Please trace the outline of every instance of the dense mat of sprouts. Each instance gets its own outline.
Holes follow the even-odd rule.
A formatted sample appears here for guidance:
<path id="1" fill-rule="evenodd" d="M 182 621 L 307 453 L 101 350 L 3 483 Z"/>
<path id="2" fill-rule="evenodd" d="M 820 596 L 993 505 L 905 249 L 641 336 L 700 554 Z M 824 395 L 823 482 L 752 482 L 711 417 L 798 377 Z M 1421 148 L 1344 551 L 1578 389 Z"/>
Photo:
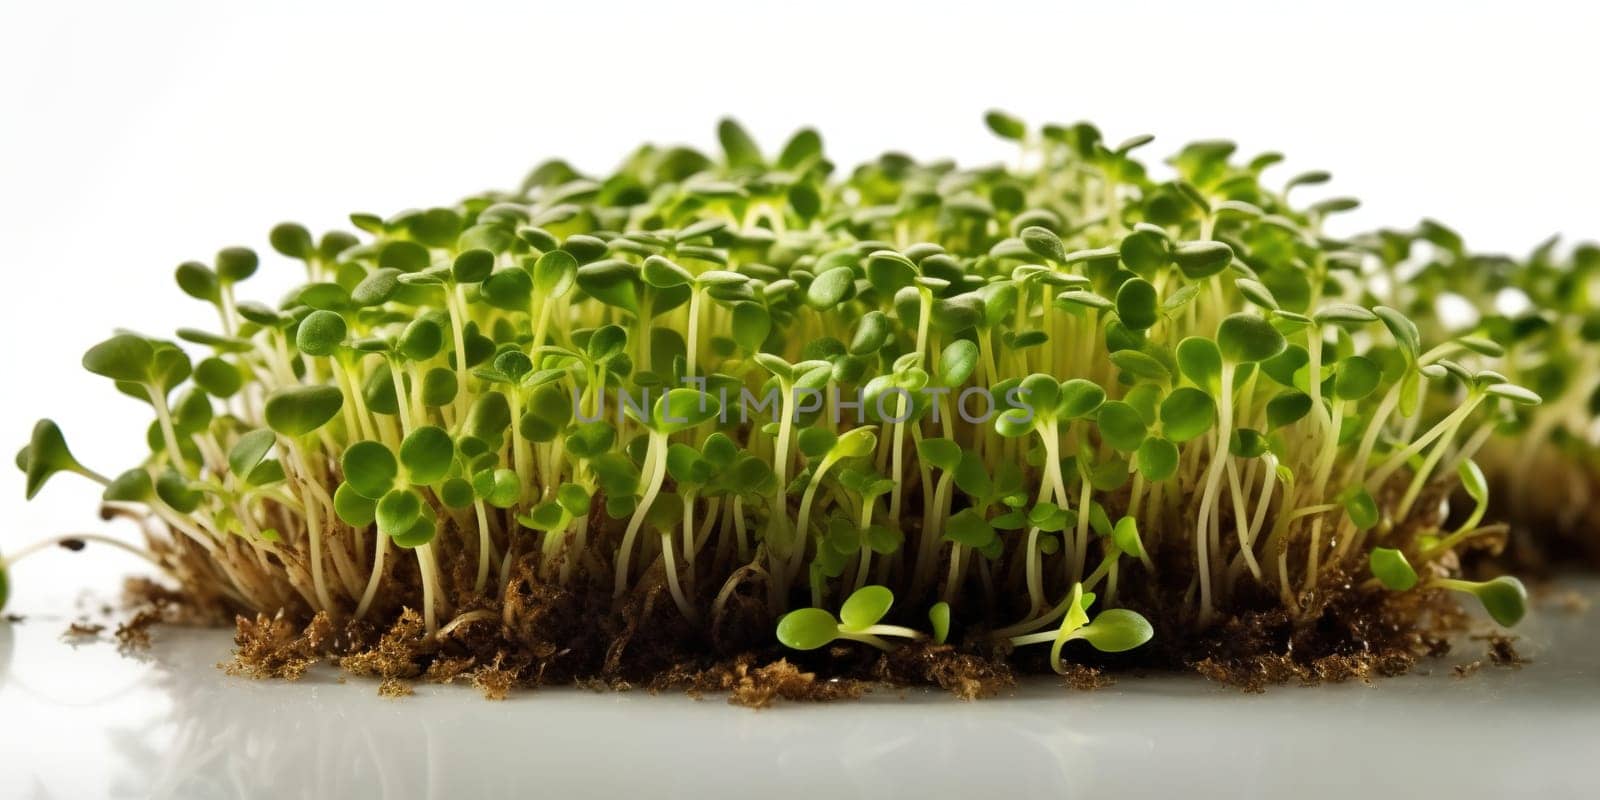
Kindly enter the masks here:
<path id="1" fill-rule="evenodd" d="M 1534 556 L 1564 565 L 1600 565 L 1600 412 L 1600 318 L 1596 292 L 1600 290 L 1600 246 L 1584 242 L 1563 252 L 1556 238 L 1542 243 L 1523 259 L 1469 252 L 1459 234 L 1430 219 L 1409 230 L 1384 229 L 1362 239 L 1379 257 L 1386 288 L 1378 296 L 1413 316 L 1431 337 L 1501 358 L 1501 370 L 1514 381 L 1541 394 L 1544 404 L 1517 407 L 1493 435 L 1486 429 L 1472 435 L 1486 441 L 1477 458 L 1496 490 L 1496 503 L 1489 516 L 1510 520 Z M 1442 297 L 1455 301 L 1460 312 L 1450 319 L 1435 310 Z"/>
<path id="2" fill-rule="evenodd" d="M 427 634 L 499 616 L 510 587 L 535 583 L 605 600 L 584 613 L 614 613 L 645 591 L 667 594 L 693 650 L 741 595 L 757 595 L 780 642 L 793 649 L 965 636 L 1002 647 L 1047 643 L 1059 671 L 1080 639 L 1105 652 L 1137 648 L 1153 635 L 1142 608 L 1162 631 L 1202 631 L 1247 609 L 1314 617 L 1325 598 L 1465 590 L 1504 625 L 1521 617 L 1525 592 L 1513 578 L 1472 584 L 1457 577 L 1456 550 L 1496 528 L 1482 525 L 1488 487 L 1471 457 L 1505 416 L 1540 400 L 1496 367 L 1502 347 L 1477 337 L 1438 342 L 1424 283 L 1400 301 L 1374 293 L 1374 277 L 1394 263 L 1379 242 L 1328 237 L 1322 223 L 1353 200 L 1299 201 L 1322 172 L 1265 182 L 1274 153 L 1239 162 L 1230 142 L 1194 142 L 1170 157 L 1172 177 L 1155 178 L 1139 155 L 1150 136 L 1111 145 L 1089 124 L 1031 129 L 999 113 L 989 127 L 1020 147 L 1016 166 L 968 169 L 891 154 L 844 172 L 825 159 L 817 133 L 801 130 L 774 156 L 724 121 L 719 159 L 683 147 L 641 147 L 615 173 L 593 179 L 556 160 L 537 168 L 518 189 L 391 215 L 351 214 L 357 234 L 274 227 L 271 248 L 304 269 L 307 281 L 274 306 L 240 298 L 259 260 L 241 247 L 177 268 L 180 289 L 217 310 L 216 330 L 178 330 L 176 342 L 123 331 L 88 350 L 83 365 L 152 410 L 147 459 L 109 479 L 77 463 L 53 422 L 41 421 L 18 459 L 31 498 L 54 472 L 76 472 L 104 485 L 107 508 L 147 522 L 151 559 L 186 588 L 234 610 L 389 625 L 407 608 L 420 611 Z M 1476 510 L 1447 528 L 1438 498 L 1461 477 Z"/>

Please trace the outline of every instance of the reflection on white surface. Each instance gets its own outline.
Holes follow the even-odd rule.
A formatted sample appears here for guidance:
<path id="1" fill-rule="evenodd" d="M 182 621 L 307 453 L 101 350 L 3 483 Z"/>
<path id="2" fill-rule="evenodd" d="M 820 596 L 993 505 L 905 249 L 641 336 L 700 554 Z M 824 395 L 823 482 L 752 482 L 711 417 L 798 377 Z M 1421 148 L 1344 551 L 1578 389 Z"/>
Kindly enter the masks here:
<path id="1" fill-rule="evenodd" d="M 213 666 L 229 652 L 227 632 L 158 629 L 156 647 L 142 658 L 123 658 L 107 640 L 74 647 L 59 638 L 67 621 L 38 617 L 0 628 L 0 797 L 317 797 L 448 798 L 489 796 L 612 797 L 639 791 L 650 797 L 805 796 L 1071 796 L 1190 793 L 1198 787 L 1253 796 L 1293 791 L 1296 797 L 1425 788 L 1424 796 L 1595 796 L 1600 780 L 1590 761 L 1600 749 L 1600 612 L 1545 611 L 1530 616 L 1518 645 L 1534 662 L 1517 671 L 1489 666 L 1466 680 L 1451 677 L 1450 665 L 1482 656 L 1482 643 L 1464 641 L 1455 657 L 1423 666 L 1431 673 L 1360 685 L 1278 689 L 1248 696 L 1189 677 L 1124 678 L 1107 690 L 1073 693 L 1045 679 L 996 700 L 964 704 L 937 693 L 880 692 L 859 703 L 784 706 L 757 712 L 726 706 L 721 699 L 555 690 L 515 693 L 504 703 L 485 702 L 470 688 L 419 685 L 415 696 L 395 701 L 377 696 L 374 683 L 320 670 L 296 684 L 230 678 Z M 1586 594 L 1600 597 L 1600 583 L 1589 582 Z"/>

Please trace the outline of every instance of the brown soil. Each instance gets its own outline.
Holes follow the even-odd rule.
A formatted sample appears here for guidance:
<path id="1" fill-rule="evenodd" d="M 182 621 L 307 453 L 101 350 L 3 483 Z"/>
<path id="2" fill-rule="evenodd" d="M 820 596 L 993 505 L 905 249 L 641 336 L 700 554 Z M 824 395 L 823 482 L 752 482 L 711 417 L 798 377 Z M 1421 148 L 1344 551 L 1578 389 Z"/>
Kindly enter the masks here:
<path id="1" fill-rule="evenodd" d="M 381 696 L 392 699 L 398 699 L 414 694 L 414 690 L 410 683 L 396 678 L 387 678 L 380 682 L 377 693 Z"/>
<path id="2" fill-rule="evenodd" d="M 124 583 L 123 605 L 133 613 L 129 619 L 118 624 L 114 632 L 119 650 L 126 654 L 146 650 L 152 645 L 151 629 L 158 624 L 194 626 L 215 626 L 228 620 L 221 607 L 214 599 L 186 591 L 174 590 L 146 577 L 130 577 Z"/>
<path id="3" fill-rule="evenodd" d="M 406 608 L 386 630 L 353 623 L 339 629 L 320 614 L 305 626 L 282 617 L 237 618 L 236 651 L 227 672 L 255 678 L 296 679 L 323 660 L 351 674 L 377 678 L 379 693 L 390 698 L 411 694 L 413 682 L 469 683 L 490 699 L 504 699 L 513 689 L 566 685 L 611 690 L 681 691 L 694 696 L 723 693 L 732 704 L 761 708 L 781 700 L 813 702 L 852 699 L 878 687 L 934 687 L 966 700 L 993 696 L 1013 687 L 1021 674 L 1049 674 L 1046 647 L 1012 651 L 985 645 L 980 626 L 962 643 L 911 642 L 886 654 L 856 645 L 835 645 L 804 654 L 783 650 L 770 640 L 771 621 L 761 603 L 733 603 L 715 629 L 700 630 L 684 622 L 659 584 L 633 594 L 614 612 L 607 591 L 570 590 L 541 583 L 523 568 L 498 607 L 478 605 L 479 614 L 440 637 L 427 637 L 419 614 Z M 1106 655 L 1085 648 L 1067 651 L 1076 659 L 1060 683 L 1075 690 L 1109 685 L 1114 675 L 1134 671 L 1191 671 L 1250 692 L 1276 684 L 1338 682 L 1402 674 L 1423 658 L 1448 653 L 1447 634 L 1464 629 L 1464 617 L 1446 592 L 1364 593 L 1337 581 L 1303 599 L 1303 612 L 1293 616 L 1264 596 L 1230 613 L 1223 622 L 1197 634 L 1180 611 L 1162 604 L 1171 593 L 1129 594 L 1121 602 L 1154 620 L 1158 633 L 1153 643 L 1130 654 Z"/>
<path id="4" fill-rule="evenodd" d="M 69 641 L 77 641 L 94 638 L 106 630 L 104 625 L 79 621 L 71 622 L 63 633 L 62 638 Z"/>
<path id="5" fill-rule="evenodd" d="M 178 540 L 160 552 L 187 577 L 182 595 L 148 581 L 130 581 L 127 591 L 142 609 L 116 633 L 124 648 L 148 647 L 150 626 L 158 622 L 202 623 L 233 619 L 237 651 L 224 669 L 239 676 L 296 680 L 319 662 L 335 665 L 349 675 L 375 678 L 384 697 L 405 696 L 416 682 L 467 683 L 494 700 L 516 689 L 549 686 L 726 694 L 732 703 L 762 708 L 779 700 L 822 701 L 855 698 L 877 687 L 931 687 L 968 700 L 1002 694 L 1024 675 L 1051 675 L 1047 647 L 995 646 L 986 634 L 995 621 L 1015 619 L 1026 609 L 1011 607 L 970 578 L 949 645 L 913 641 L 886 653 L 852 642 L 799 653 L 778 646 L 767 604 L 766 573 L 756 568 L 736 569 L 736 583 L 715 614 L 696 625 L 685 619 L 667 592 L 663 562 L 658 558 L 628 595 L 614 602 L 605 554 L 616 545 L 596 534 L 569 583 L 557 585 L 538 578 L 536 553 L 517 561 L 505 591 L 492 599 L 469 592 L 477 562 L 471 550 L 442 551 L 440 559 L 450 617 L 441 618 L 441 635 L 430 636 L 414 607 L 420 599 L 420 579 L 411 559 L 395 559 L 366 622 L 341 622 L 292 607 L 273 616 L 241 613 L 229 600 L 207 592 L 211 562 Z M 1272 589 L 1245 580 L 1231 590 L 1212 625 L 1195 620 L 1192 554 L 1182 547 L 1156 547 L 1154 577 L 1123 581 L 1117 604 L 1142 613 L 1157 629 L 1152 643 L 1125 654 L 1102 654 L 1080 643 L 1066 648 L 1067 674 L 1057 679 L 1065 688 L 1090 689 L 1108 684 L 1114 675 L 1147 671 L 1192 672 L 1252 692 L 1275 684 L 1362 681 L 1407 672 L 1424 658 L 1449 652 L 1448 636 L 1465 629 L 1465 618 L 1450 593 L 1439 591 L 1386 592 L 1365 588 L 1360 575 L 1345 575 L 1324 564 L 1320 585 L 1287 600 Z M 902 597 L 888 622 L 926 628 L 919 615 L 936 597 Z M 1440 522 L 1422 511 L 1389 535 L 1398 542 Z M 719 579 L 699 581 L 696 602 L 703 610 L 723 585 Z M 1289 545 L 1289 563 L 1305 563 L 1304 542 Z M 1438 509 L 1435 486 L 1416 507 Z M 993 567 L 998 576 L 1014 565 L 1004 558 Z M 1049 584 L 1046 591 L 1056 597 L 1067 587 Z M 1496 536 L 1477 539 L 1494 550 Z"/>
<path id="6" fill-rule="evenodd" d="M 1514 645 L 1515 637 L 1499 634 L 1494 634 L 1485 637 L 1488 643 L 1488 656 L 1494 665 L 1518 668 L 1531 661 L 1519 654 Z"/>

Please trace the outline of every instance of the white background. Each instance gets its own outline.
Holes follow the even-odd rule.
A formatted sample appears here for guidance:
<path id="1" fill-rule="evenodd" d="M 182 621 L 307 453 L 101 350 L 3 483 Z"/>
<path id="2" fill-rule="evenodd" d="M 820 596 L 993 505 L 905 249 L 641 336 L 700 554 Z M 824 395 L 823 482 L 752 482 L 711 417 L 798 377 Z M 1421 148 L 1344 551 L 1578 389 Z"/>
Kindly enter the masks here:
<path id="1" fill-rule="evenodd" d="M 716 117 L 734 113 L 771 149 L 797 125 L 819 125 L 834 159 L 846 165 L 889 148 L 980 163 L 1009 155 L 979 122 L 986 107 L 1003 106 L 1033 121 L 1092 119 L 1113 139 L 1155 133 L 1152 156 L 1194 138 L 1233 137 L 1246 153 L 1275 148 L 1291 156 L 1277 179 L 1314 167 L 1336 174 L 1327 191 L 1364 200 L 1342 229 L 1409 224 L 1426 214 L 1455 225 L 1475 247 L 1522 252 L 1550 233 L 1600 234 L 1600 105 L 1595 104 L 1596 13 L 1584 3 L 1053 3 L 726 2 L 433 4 L 275 3 L 256 12 L 226 4 L 7 2 L 0 9 L 0 337 L 7 367 L 0 387 L 0 441 L 7 462 L 39 415 L 58 419 L 82 460 L 105 473 L 122 469 L 138 452 L 146 410 L 77 368 L 80 352 L 119 325 L 155 333 L 210 321 L 208 309 L 176 293 L 171 268 L 236 243 L 267 251 L 264 234 L 275 221 L 295 218 L 316 230 L 340 224 L 349 210 L 387 212 L 454 199 L 485 187 L 513 187 L 529 165 L 554 154 L 602 171 L 644 139 L 712 147 Z M 6 466 L 0 484 L 0 550 L 47 533 L 95 527 L 95 489 L 67 475 L 25 506 L 21 477 Z M 102 550 L 99 555 L 49 553 L 14 572 L 16 610 L 37 610 L 85 585 L 108 582 L 138 563 Z M 296 269 L 269 254 L 257 289 L 286 285 Z"/>

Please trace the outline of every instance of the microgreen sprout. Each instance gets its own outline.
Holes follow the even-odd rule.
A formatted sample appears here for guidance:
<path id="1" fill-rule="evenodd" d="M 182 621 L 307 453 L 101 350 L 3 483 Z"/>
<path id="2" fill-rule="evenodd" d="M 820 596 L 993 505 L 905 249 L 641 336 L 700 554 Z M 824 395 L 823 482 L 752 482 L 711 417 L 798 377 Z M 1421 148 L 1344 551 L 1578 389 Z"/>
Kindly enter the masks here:
<path id="1" fill-rule="evenodd" d="M 843 603 L 837 617 L 826 610 L 814 607 L 797 609 L 786 614 L 777 623 L 777 637 L 784 645 L 797 650 L 813 650 L 840 639 L 864 643 L 886 651 L 892 647 L 883 637 L 899 637 L 913 640 L 927 638 L 925 634 L 902 626 L 879 624 L 893 605 L 893 594 L 884 586 L 870 585 L 856 590 Z"/>
<path id="2" fill-rule="evenodd" d="M 1457 579 L 1439 578 L 1429 582 L 1430 586 L 1461 592 L 1474 596 L 1493 620 L 1504 627 L 1513 627 L 1523 618 L 1527 610 L 1527 591 L 1521 581 L 1511 576 L 1501 576 L 1488 581 L 1476 582 Z"/>
<path id="3" fill-rule="evenodd" d="M 1137 648 L 1153 636 L 1150 621 L 1120 605 L 1171 610 L 1160 629 L 1193 632 L 1272 602 L 1299 625 L 1326 608 L 1307 593 L 1470 592 L 1504 625 L 1521 619 L 1525 596 L 1515 579 L 1463 582 L 1454 554 L 1499 529 L 1490 485 L 1529 495 L 1530 464 L 1591 422 L 1600 328 L 1572 290 L 1600 268 L 1594 249 L 1577 249 L 1563 266 L 1547 251 L 1518 269 L 1470 256 L 1442 225 L 1339 239 L 1321 227 L 1352 201 L 1308 199 L 1329 176 L 1264 179 L 1278 155 L 1239 160 L 1232 142 L 1195 142 L 1159 167 L 1148 135 L 1112 143 L 1089 123 L 1037 126 L 995 111 L 984 122 L 1019 151 L 1016 166 L 969 169 L 889 154 L 846 171 L 828 161 L 816 131 L 801 131 L 774 155 L 731 120 L 718 127 L 721 155 L 646 146 L 609 174 L 586 176 L 560 161 L 536 169 L 521 187 L 390 215 L 351 214 L 356 233 L 273 226 L 268 260 L 238 246 L 176 268 L 176 286 L 216 316 L 214 329 L 182 329 L 173 342 L 122 330 L 87 348 L 82 365 L 143 405 L 145 455 L 118 473 L 83 466 L 54 422 L 40 421 L 16 461 L 31 499 L 58 473 L 99 483 L 107 507 L 152 523 L 150 556 L 171 576 L 236 611 L 391 626 L 410 607 L 434 636 L 497 615 L 514 631 L 531 595 L 581 595 L 586 615 L 668 613 L 716 640 L 759 592 L 782 645 L 808 651 L 839 641 L 889 649 L 895 639 L 945 642 L 959 619 L 964 646 L 1052 643 L 1051 666 L 1064 671 L 1075 639 L 1107 653 Z M 1487 295 L 1515 285 L 1553 313 L 1485 314 L 1466 331 L 1441 323 L 1432 302 L 1448 290 Z M 254 274 L 287 259 L 306 280 L 272 305 L 240 298 Z M 1457 485 L 1472 505 L 1453 517 L 1424 506 Z M 587 616 L 572 630 L 614 630 Z"/>
<path id="4" fill-rule="evenodd" d="M 1087 612 L 1096 599 L 1094 594 L 1084 592 L 1082 583 L 1075 583 L 1065 602 L 1061 623 L 1057 630 L 1011 637 L 1010 641 L 1015 646 L 1049 642 L 1052 646 L 1050 660 L 1052 668 L 1059 674 L 1067 671 L 1061 656 L 1064 645 L 1071 640 L 1084 640 L 1101 652 L 1116 653 L 1134 649 L 1149 641 L 1155 635 L 1151 625 L 1141 614 L 1125 609 L 1115 608 L 1102 611 L 1091 620 Z"/>

